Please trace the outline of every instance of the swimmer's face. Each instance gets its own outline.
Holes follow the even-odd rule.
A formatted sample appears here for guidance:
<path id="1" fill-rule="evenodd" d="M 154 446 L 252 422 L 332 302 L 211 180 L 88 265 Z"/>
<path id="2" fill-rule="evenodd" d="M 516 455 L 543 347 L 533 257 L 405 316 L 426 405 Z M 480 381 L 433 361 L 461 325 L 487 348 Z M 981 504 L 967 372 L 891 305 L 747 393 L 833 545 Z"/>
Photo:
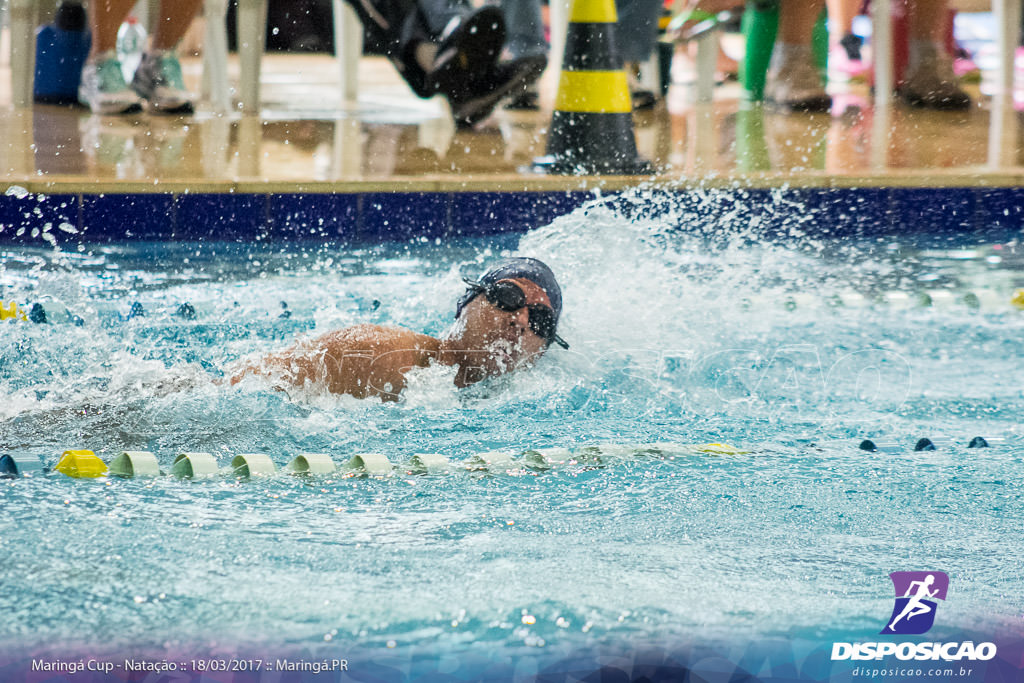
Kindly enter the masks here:
<path id="1" fill-rule="evenodd" d="M 547 342 L 529 327 L 529 309 L 525 306 L 515 311 L 505 311 L 492 304 L 482 294 L 475 297 L 464 309 L 461 316 L 464 332 L 461 337 L 464 350 L 472 354 L 471 361 L 484 376 L 493 376 L 532 364 L 544 353 L 547 347 Z M 551 303 L 546 293 L 537 285 L 528 279 L 517 278 L 508 280 L 518 285 L 525 295 L 527 304 L 540 304 L 550 307 Z"/>

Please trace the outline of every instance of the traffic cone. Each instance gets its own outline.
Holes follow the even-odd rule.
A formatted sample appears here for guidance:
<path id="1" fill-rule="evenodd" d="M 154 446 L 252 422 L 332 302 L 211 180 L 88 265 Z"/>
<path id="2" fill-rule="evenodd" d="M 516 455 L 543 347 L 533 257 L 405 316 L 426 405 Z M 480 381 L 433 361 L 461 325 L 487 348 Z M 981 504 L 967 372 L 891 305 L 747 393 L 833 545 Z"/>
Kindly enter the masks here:
<path id="1" fill-rule="evenodd" d="M 638 157 L 633 129 L 631 100 L 623 61 L 618 50 L 615 33 L 617 18 L 614 0 L 574 0 L 570 14 L 563 63 L 557 97 L 548 136 L 547 155 L 534 161 L 537 168 L 563 174 L 649 174 L 653 170 L 648 162 Z"/>

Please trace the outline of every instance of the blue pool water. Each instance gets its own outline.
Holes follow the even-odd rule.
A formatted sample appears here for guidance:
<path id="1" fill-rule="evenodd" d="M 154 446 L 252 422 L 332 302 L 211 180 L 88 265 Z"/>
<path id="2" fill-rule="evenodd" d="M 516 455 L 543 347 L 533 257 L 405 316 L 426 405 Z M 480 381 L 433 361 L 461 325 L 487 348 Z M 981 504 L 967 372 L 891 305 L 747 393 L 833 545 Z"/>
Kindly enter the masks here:
<path id="1" fill-rule="evenodd" d="M 892 570 L 938 569 L 952 577 L 936 634 L 966 630 L 1020 634 L 1024 605 L 1024 561 L 1019 551 L 1024 473 L 1024 365 L 1020 363 L 1024 316 L 1009 300 L 1024 283 L 1022 246 L 1013 237 L 835 239 L 814 236 L 813 220 L 781 192 L 772 199 L 794 215 L 785 234 L 766 241 L 706 193 L 681 202 L 637 192 L 615 200 L 599 200 L 522 236 L 321 248 L 314 245 L 252 246 L 215 242 L 80 246 L 67 235 L 56 252 L 46 243 L 3 250 L 0 299 L 44 303 L 54 324 L 0 324 L 0 450 L 37 455 L 51 464 L 67 448 L 89 448 L 108 459 L 123 450 L 153 450 L 166 470 L 178 452 L 268 453 L 280 467 L 298 453 L 382 452 L 399 464 L 418 452 L 439 452 L 460 462 L 481 451 L 611 443 L 726 443 L 751 451 L 742 455 L 627 456 L 591 466 L 439 474 L 256 480 L 72 480 L 59 475 L 0 481 L 0 640 L 7 649 L 190 652 L 269 646 L 312 653 L 413 652 L 543 658 L 611 643 L 747 641 L 760 638 L 873 639 L 892 610 Z M 462 275 L 473 276 L 506 252 L 547 260 L 562 280 L 566 304 L 561 330 L 572 350 L 552 349 L 533 370 L 458 391 L 443 367 L 415 373 L 401 403 L 385 404 L 305 391 L 275 392 L 255 378 L 229 389 L 216 382 L 237 359 L 286 346 L 295 338 L 361 322 L 397 324 L 439 335 L 449 326 Z M 870 453 L 856 448 L 865 437 L 893 447 Z M 938 450 L 913 452 L 920 437 L 932 438 Z M 197 311 L 192 320 L 173 315 L 184 301 Z M 978 434 L 990 440 L 987 450 L 965 447 Z M 61 308 L 84 319 L 81 327 L 69 323 Z M 129 318 L 134 301 L 146 314 Z"/>

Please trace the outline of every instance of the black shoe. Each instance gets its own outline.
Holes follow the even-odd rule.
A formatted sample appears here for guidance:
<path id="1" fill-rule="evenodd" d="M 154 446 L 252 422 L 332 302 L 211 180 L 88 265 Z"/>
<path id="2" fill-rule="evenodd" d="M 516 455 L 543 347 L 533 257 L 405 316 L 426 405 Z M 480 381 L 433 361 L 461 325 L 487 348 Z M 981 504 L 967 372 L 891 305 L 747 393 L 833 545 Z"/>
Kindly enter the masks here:
<path id="1" fill-rule="evenodd" d="M 632 111 L 644 111 L 652 109 L 656 106 L 658 99 L 656 95 L 652 91 L 644 89 L 637 89 L 630 92 Z"/>
<path id="2" fill-rule="evenodd" d="M 494 6 L 484 6 L 465 16 L 441 36 L 433 66 L 425 75 L 424 87 L 428 94 L 439 93 L 459 99 L 469 96 L 470 84 L 483 79 L 493 69 L 505 39 L 505 22 L 501 10 Z"/>
<path id="3" fill-rule="evenodd" d="M 504 106 L 505 109 L 516 111 L 538 111 L 540 108 L 540 100 L 539 93 L 532 90 L 526 90 L 525 92 L 509 100 Z"/>
<path id="4" fill-rule="evenodd" d="M 897 94 L 904 102 L 913 107 L 924 108 L 942 111 L 962 111 L 970 109 L 972 101 L 968 94 L 953 84 L 950 88 L 921 92 L 905 86 L 897 90 Z"/>
<path id="5" fill-rule="evenodd" d="M 854 61 L 862 61 L 861 49 L 863 41 L 859 36 L 848 32 L 839 42 L 845 51 L 849 60 Z"/>
<path id="6" fill-rule="evenodd" d="M 542 73 L 548 62 L 543 54 L 534 54 L 498 63 L 484 78 L 471 84 L 464 97 L 448 96 L 456 124 L 463 127 L 472 126 L 487 117 L 502 98 L 509 95 L 518 98 Z"/>

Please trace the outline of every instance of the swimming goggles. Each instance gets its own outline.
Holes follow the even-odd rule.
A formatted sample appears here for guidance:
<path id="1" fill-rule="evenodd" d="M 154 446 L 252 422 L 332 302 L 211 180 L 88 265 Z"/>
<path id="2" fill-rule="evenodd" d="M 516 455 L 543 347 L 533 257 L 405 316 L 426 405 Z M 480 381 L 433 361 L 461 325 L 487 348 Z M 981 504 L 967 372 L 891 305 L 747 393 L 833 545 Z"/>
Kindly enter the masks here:
<path id="1" fill-rule="evenodd" d="M 468 285 L 471 291 L 484 295 L 489 303 L 506 312 L 514 312 L 526 307 L 528 311 L 528 317 L 530 329 L 549 344 L 554 342 L 564 349 L 569 349 L 569 344 L 556 334 L 556 319 L 553 311 L 549 306 L 542 304 L 527 304 L 525 292 L 516 283 L 505 280 L 490 284 L 485 284 L 463 277 L 464 282 Z"/>

